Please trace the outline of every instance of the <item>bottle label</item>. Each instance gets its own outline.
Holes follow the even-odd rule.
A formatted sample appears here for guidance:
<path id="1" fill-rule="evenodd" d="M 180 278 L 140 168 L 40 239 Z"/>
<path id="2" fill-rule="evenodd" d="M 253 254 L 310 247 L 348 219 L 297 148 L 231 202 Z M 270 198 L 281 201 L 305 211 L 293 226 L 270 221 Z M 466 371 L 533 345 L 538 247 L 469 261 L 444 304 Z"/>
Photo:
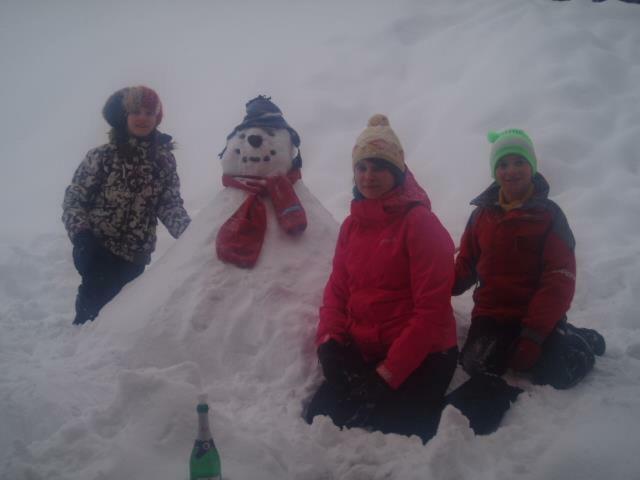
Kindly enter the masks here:
<path id="1" fill-rule="evenodd" d="M 201 440 L 196 440 L 194 446 L 194 454 L 197 459 L 202 457 L 207 454 L 210 450 L 215 449 L 215 445 L 213 439 L 210 439 L 205 441 Z"/>

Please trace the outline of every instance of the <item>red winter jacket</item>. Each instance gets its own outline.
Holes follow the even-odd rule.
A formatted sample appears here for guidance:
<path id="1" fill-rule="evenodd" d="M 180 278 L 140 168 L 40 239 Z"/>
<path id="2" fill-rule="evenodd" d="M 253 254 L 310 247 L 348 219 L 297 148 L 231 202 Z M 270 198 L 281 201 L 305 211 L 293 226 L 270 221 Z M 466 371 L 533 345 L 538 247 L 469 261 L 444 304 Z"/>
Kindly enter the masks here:
<path id="1" fill-rule="evenodd" d="M 408 170 L 405 182 L 380 199 L 370 200 L 354 200 L 351 205 L 351 214 L 342 224 L 333 262 L 333 270 L 324 292 L 316 343 L 321 344 L 332 338 L 343 344 L 352 342 L 367 361 L 379 361 L 378 371 L 392 388 L 397 388 L 424 360 L 428 354 L 446 350 L 456 345 L 456 328 L 450 298 L 454 277 L 454 246 L 450 236 L 430 209 L 430 200 Z"/>
<path id="2" fill-rule="evenodd" d="M 456 260 L 456 280 L 452 294 L 458 295 L 477 283 L 473 296 L 475 306 L 471 317 L 488 316 L 504 322 L 521 322 L 522 326 L 544 338 L 548 335 L 569 309 L 574 294 L 576 266 L 574 251 L 575 240 L 561 208 L 548 198 L 549 187 L 543 176 L 537 173 L 533 178 L 534 194 L 522 207 L 506 212 L 497 204 L 499 187 L 495 182 L 471 203 L 477 207 L 471 215 L 460 244 L 460 251 Z"/>

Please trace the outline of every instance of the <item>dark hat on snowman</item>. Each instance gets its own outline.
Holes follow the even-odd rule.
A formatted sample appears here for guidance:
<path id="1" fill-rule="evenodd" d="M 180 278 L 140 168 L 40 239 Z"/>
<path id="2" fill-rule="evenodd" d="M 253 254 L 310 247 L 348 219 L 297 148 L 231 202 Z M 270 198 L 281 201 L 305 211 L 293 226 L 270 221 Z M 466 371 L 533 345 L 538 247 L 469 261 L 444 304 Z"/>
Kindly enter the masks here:
<path id="1" fill-rule="evenodd" d="M 298 153 L 296 157 L 293 161 L 293 168 L 301 168 L 300 142 L 300 138 L 297 132 L 288 124 L 284 118 L 281 110 L 272 102 L 270 97 L 259 95 L 246 103 L 246 114 L 241 124 L 237 125 L 231 133 L 227 137 L 227 142 L 238 132 L 246 129 L 255 127 L 260 128 L 285 129 L 289 132 L 293 145 L 298 149 Z M 219 154 L 220 159 L 225 154 L 226 148 Z"/>

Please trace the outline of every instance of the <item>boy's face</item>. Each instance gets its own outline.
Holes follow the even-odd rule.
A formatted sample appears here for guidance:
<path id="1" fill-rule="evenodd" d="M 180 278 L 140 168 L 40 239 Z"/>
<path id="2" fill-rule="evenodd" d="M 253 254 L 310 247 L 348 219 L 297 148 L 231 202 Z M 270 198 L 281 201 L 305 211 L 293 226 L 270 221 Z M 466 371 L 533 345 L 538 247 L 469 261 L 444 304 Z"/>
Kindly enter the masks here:
<path id="1" fill-rule="evenodd" d="M 510 154 L 501 158 L 496 165 L 495 176 L 498 183 L 509 200 L 517 200 L 523 198 L 527 193 L 532 182 L 532 170 L 530 165 L 526 159 L 519 155 L 515 154 Z"/>
<path id="2" fill-rule="evenodd" d="M 127 127 L 130 134 L 137 137 L 146 137 L 154 130 L 157 124 L 157 116 L 155 111 L 142 107 L 138 111 L 130 112 L 127 116 Z"/>

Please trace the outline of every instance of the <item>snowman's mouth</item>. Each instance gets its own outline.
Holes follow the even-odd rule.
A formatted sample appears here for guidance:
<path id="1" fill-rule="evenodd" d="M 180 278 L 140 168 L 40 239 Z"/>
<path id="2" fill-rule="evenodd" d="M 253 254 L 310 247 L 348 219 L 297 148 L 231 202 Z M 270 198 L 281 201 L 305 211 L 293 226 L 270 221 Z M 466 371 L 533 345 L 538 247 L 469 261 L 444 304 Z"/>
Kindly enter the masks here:
<path id="1" fill-rule="evenodd" d="M 258 163 L 261 161 L 267 162 L 271 161 L 271 157 L 268 155 L 266 155 L 262 158 L 261 158 L 257 156 L 248 156 L 250 157 L 244 156 L 241 160 L 245 163 L 249 161 L 256 163 Z"/>

